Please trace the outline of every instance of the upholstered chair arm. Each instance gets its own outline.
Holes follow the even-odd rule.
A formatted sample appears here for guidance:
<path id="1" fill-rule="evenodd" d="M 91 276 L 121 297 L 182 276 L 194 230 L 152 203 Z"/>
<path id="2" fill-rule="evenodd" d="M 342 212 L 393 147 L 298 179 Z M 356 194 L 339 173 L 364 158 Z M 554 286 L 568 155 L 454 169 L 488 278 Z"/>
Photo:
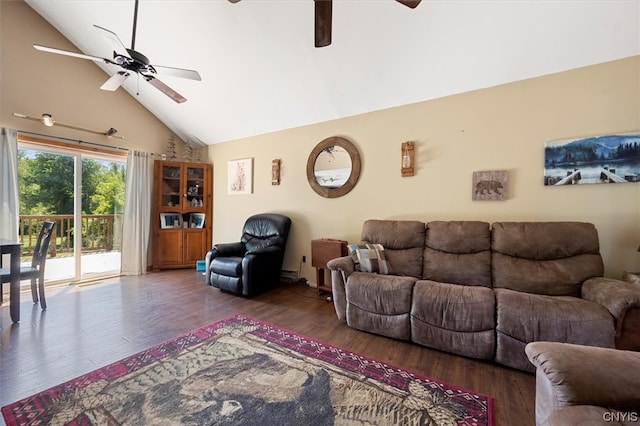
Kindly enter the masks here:
<path id="1" fill-rule="evenodd" d="M 616 335 L 619 336 L 622 330 L 626 313 L 633 308 L 640 308 L 640 286 L 629 282 L 603 277 L 594 277 L 585 281 L 582 286 L 582 298 L 600 304 L 608 309 L 615 319 L 616 329 Z"/>
<path id="2" fill-rule="evenodd" d="M 206 285 L 211 285 L 210 272 L 210 266 L 212 259 L 215 257 L 216 253 L 213 249 L 208 251 L 205 257 L 205 281 Z"/>
<path id="3" fill-rule="evenodd" d="M 346 322 L 346 290 L 345 286 L 348 279 L 349 275 L 355 271 L 355 266 L 351 256 L 345 256 L 330 260 L 327 264 L 327 268 L 331 270 L 332 290 L 332 296 L 335 309 L 339 320 Z"/>
<path id="4" fill-rule="evenodd" d="M 242 295 L 250 297 L 263 291 L 261 280 L 265 280 L 268 276 L 270 281 L 277 282 L 280 276 L 282 263 L 283 249 L 276 246 L 257 248 L 245 254 L 242 260 Z"/>
<path id="5" fill-rule="evenodd" d="M 600 406 L 625 412 L 637 411 L 640 404 L 640 353 L 629 351 L 556 342 L 540 342 L 527 343 L 525 351 L 530 361 L 536 368 L 536 424 L 544 424 L 551 413 L 564 407 L 580 405 Z"/>
<path id="6" fill-rule="evenodd" d="M 243 243 L 239 242 L 233 243 L 223 243 L 215 244 L 212 249 L 208 251 L 205 257 L 205 281 L 207 285 L 211 285 L 210 276 L 210 267 L 211 263 L 216 257 L 221 256 L 243 256 L 245 248 Z"/>

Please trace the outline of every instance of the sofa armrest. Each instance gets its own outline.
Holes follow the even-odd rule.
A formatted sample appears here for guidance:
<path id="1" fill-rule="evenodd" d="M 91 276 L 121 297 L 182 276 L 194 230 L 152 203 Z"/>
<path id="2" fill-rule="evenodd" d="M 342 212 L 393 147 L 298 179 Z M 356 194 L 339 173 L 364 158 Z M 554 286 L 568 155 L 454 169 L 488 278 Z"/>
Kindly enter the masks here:
<path id="1" fill-rule="evenodd" d="M 595 277 L 587 280 L 583 283 L 581 291 L 582 298 L 599 304 L 607 308 L 614 318 L 616 326 L 616 336 L 620 336 L 623 326 L 625 316 L 628 310 L 634 308 L 640 308 L 640 287 L 632 283 L 614 279 L 602 277 Z"/>
<path id="2" fill-rule="evenodd" d="M 327 268 L 331 270 L 332 290 L 332 296 L 335 310 L 339 320 L 346 322 L 346 308 L 347 304 L 346 299 L 346 283 L 350 274 L 355 271 L 355 266 L 351 255 L 330 260 L 327 264 Z"/>
<path id="3" fill-rule="evenodd" d="M 527 344 L 525 351 L 530 361 L 536 368 L 536 422 L 541 425 L 553 411 L 569 406 L 582 405 L 600 406 L 623 411 L 636 411 L 640 405 L 640 353 L 629 351 L 556 342 L 544 342 L 540 341 Z"/>
<path id="4" fill-rule="evenodd" d="M 355 265 L 352 256 L 345 256 L 337 258 L 330 260 L 327 264 L 327 268 L 333 271 L 338 271 L 342 272 L 345 276 L 344 282 L 351 273 L 355 271 Z"/>

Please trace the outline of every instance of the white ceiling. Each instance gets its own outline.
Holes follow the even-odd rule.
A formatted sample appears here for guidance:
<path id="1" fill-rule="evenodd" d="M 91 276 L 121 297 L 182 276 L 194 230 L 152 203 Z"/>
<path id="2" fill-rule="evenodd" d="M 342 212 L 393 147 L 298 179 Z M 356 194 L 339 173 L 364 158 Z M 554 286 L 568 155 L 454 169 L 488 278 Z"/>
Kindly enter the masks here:
<path id="1" fill-rule="evenodd" d="M 333 45 L 315 49 L 313 35 L 313 0 L 243 0 L 234 5 L 226 0 L 140 0 L 135 48 L 155 64 L 199 70 L 202 82 L 162 76 L 162 80 L 189 100 L 179 105 L 143 81 L 139 86 L 134 78 L 129 78 L 124 88 L 182 139 L 212 144 L 417 102 L 640 54 L 640 0 L 567 0 L 543 1 L 535 0 L 455 1 L 424 0 L 413 10 L 391 0 L 333 0 Z M 130 48 L 135 0 L 25 0 L 35 10 L 86 54 L 111 57 L 111 50 L 94 24 L 110 29 Z M 102 65 L 110 76 L 118 69 L 114 66 Z"/>

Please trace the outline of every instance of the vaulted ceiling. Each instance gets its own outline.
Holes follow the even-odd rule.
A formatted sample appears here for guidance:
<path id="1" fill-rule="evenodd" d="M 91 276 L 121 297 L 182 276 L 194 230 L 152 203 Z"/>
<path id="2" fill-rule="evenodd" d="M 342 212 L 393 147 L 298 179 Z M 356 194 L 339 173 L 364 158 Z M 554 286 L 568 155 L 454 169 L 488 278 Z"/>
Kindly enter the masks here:
<path id="1" fill-rule="evenodd" d="M 179 105 L 150 85 L 130 77 L 123 87 L 182 139 L 212 144 L 422 101 L 640 54 L 640 1 L 556 0 L 483 1 L 425 0 L 413 10 L 391 0 L 333 0 L 333 43 L 328 47 L 314 48 L 314 0 L 243 0 L 234 4 L 226 0 L 140 0 L 135 49 L 148 57 L 152 64 L 199 70 L 202 82 L 162 76 L 161 80 L 189 100 Z M 126 46 L 130 48 L 135 0 L 24 0 L 85 54 L 111 58 L 112 50 L 94 24 L 115 32 Z M 102 64 L 106 81 L 119 67 Z M 96 89 L 105 81 L 95 81 Z"/>

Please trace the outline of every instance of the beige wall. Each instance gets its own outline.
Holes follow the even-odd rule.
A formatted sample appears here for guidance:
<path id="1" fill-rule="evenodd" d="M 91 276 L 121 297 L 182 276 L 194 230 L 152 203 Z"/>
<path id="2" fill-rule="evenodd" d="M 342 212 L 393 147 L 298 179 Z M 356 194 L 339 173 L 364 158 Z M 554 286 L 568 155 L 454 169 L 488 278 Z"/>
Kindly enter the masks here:
<path id="1" fill-rule="evenodd" d="M 98 88 L 110 77 L 91 61 L 40 52 L 33 48 L 34 43 L 74 51 L 79 51 L 70 42 L 27 5 L 21 1 L 0 1 L 0 126 L 27 131 L 152 152 L 165 152 L 171 131 L 122 88 L 114 92 L 103 91 Z M 13 117 L 13 112 L 39 117 L 43 113 L 49 113 L 58 121 L 98 130 L 105 130 L 113 126 L 126 140 L 109 139 L 105 136 L 58 127 L 47 128 L 40 123 Z M 183 144 L 176 138 L 179 155 Z"/>
<path id="2" fill-rule="evenodd" d="M 623 270 L 640 270 L 640 254 L 635 251 L 640 243 L 640 188 L 639 184 L 544 187 L 542 183 L 543 151 L 545 141 L 600 134 L 640 130 L 640 56 L 628 59 L 435 100 L 211 146 L 208 155 L 214 166 L 214 195 L 213 228 L 214 242 L 236 241 L 246 217 L 257 212 L 274 211 L 291 215 L 293 225 L 285 263 L 287 269 L 298 270 L 302 255 L 308 256 L 300 274 L 315 282 L 310 262 L 310 240 L 329 236 L 357 242 L 363 220 L 370 218 L 416 219 L 543 220 L 584 220 L 597 224 L 608 276 L 619 276 Z M 22 1 L 0 1 L 0 126 L 156 152 L 165 152 L 170 131 L 122 89 L 110 93 L 98 89 L 108 76 L 92 62 L 35 51 L 31 45 L 36 43 L 74 50 L 71 44 Z M 306 180 L 307 155 L 320 140 L 335 135 L 347 137 L 359 147 L 363 163 L 361 178 L 353 191 L 340 199 L 324 199 L 312 191 Z M 471 182 L 473 170 L 509 170 L 509 198 L 504 202 L 471 201 Z M 228 160 L 254 157 L 254 191 L 252 195 L 226 195 Z M 127 139 L 123 141 L 57 127 L 47 128 L 38 123 L 12 117 L 12 111 L 36 116 L 47 111 L 60 121 L 97 129 L 116 128 Z M 417 140 L 417 168 L 415 177 L 400 178 L 401 142 Z M 271 186 L 271 160 L 282 158 L 282 185 Z"/>
<path id="3" fill-rule="evenodd" d="M 302 265 L 301 275 L 315 283 L 315 275 L 310 263 L 310 240 L 329 236 L 357 243 L 363 221 L 370 218 L 431 220 L 472 219 L 489 221 L 514 220 L 572 220 L 593 222 L 599 230 L 607 276 L 619 277 L 623 270 L 640 270 L 640 254 L 636 251 L 640 242 L 640 184 L 589 185 L 550 187 L 543 186 L 544 142 L 584 136 L 640 130 L 640 56 L 444 98 L 211 146 L 209 156 L 214 165 L 214 195 L 213 228 L 214 242 L 236 241 L 246 216 L 260 212 L 279 212 L 292 216 L 293 224 L 284 267 L 297 271 L 302 255 L 307 255 L 307 263 Z M 318 142 L 333 135 L 346 136 L 359 147 L 363 163 L 361 177 L 354 190 L 342 198 L 326 199 L 319 197 L 308 185 L 306 175 L 307 156 Z M 504 201 L 471 201 L 472 172 L 481 170 L 509 170 L 508 199 Z M 254 158 L 254 191 L 252 195 L 227 195 L 227 161 L 249 157 Z M 400 177 L 401 142 L 416 140 L 417 171 L 414 177 Z M 282 160 L 281 186 L 271 186 L 271 161 L 277 158 Z"/>

